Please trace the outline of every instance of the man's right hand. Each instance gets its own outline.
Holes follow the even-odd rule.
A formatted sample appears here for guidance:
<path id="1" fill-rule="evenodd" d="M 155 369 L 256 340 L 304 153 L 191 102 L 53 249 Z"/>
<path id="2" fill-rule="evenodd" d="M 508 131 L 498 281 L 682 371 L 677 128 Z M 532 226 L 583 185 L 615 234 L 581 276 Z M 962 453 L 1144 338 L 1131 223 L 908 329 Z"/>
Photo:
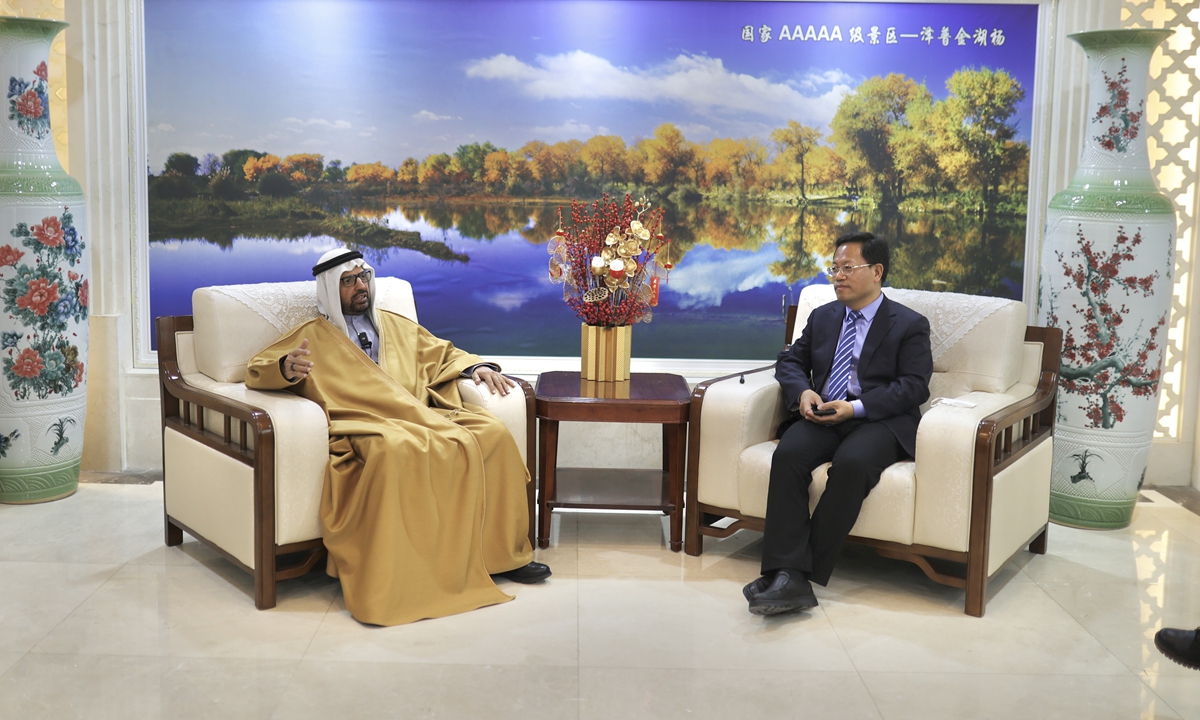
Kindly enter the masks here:
<path id="1" fill-rule="evenodd" d="M 308 341 L 305 337 L 299 346 L 284 356 L 281 362 L 281 368 L 284 378 L 290 382 L 297 382 L 308 377 L 315 365 L 314 363 L 306 359 L 312 353 L 307 349 Z"/>
<path id="2" fill-rule="evenodd" d="M 824 423 L 824 419 L 813 414 L 813 409 L 823 404 L 824 401 L 820 394 L 811 389 L 807 389 L 802 392 L 799 402 L 799 410 L 802 417 L 811 422 L 817 422 Z"/>

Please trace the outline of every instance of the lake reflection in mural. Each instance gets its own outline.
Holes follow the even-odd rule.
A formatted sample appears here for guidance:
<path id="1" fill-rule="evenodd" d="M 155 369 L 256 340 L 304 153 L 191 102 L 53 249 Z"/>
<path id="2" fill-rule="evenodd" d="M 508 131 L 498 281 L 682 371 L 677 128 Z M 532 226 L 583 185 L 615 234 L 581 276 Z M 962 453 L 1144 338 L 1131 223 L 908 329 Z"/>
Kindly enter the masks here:
<path id="1" fill-rule="evenodd" d="M 884 214 L 836 208 L 700 203 L 681 210 L 667 206 L 666 222 L 675 264 L 651 323 L 635 326 L 633 357 L 773 360 L 783 341 L 782 296 L 796 297 L 804 284 L 827 282 L 821 270 L 832 256 L 834 238 L 848 231 L 869 230 L 892 240 L 892 266 L 888 283 L 894 286 L 1021 298 L 1025 219 L 985 219 L 935 213 Z M 353 208 L 349 214 L 393 229 L 419 232 L 422 239 L 444 242 L 467 261 L 434 259 L 416 250 L 357 246 L 381 274 L 405 278 L 413 284 L 421 323 L 434 333 L 482 356 L 570 356 L 579 354 L 579 322 L 562 301 L 561 288 L 548 281 L 546 244 L 557 225 L 557 204 L 456 204 L 451 205 Z M 224 237 L 217 240 L 153 238 L 150 246 L 151 316 L 191 314 L 191 291 L 207 285 L 311 279 L 311 267 L 323 252 L 343 244 L 327 235 L 288 236 L 286 230 L 275 237 Z"/>

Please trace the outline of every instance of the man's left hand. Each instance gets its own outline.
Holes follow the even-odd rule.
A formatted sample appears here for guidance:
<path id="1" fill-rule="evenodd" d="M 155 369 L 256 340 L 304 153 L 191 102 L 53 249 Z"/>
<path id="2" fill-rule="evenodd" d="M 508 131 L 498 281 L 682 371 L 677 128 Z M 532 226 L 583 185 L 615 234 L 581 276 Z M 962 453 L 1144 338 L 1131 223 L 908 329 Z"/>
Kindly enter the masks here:
<path id="1" fill-rule="evenodd" d="M 843 400 L 838 400 L 818 404 L 817 409 L 832 409 L 836 410 L 835 414 L 829 415 L 813 415 L 813 421 L 820 424 L 829 425 L 835 425 L 850 419 L 854 418 L 854 407 L 850 402 Z"/>
<path id="2" fill-rule="evenodd" d="M 472 375 L 475 385 L 486 384 L 489 390 L 493 394 L 499 393 L 502 396 L 506 396 L 512 388 L 516 387 L 516 383 L 512 380 L 490 368 L 484 366 L 475 369 Z"/>

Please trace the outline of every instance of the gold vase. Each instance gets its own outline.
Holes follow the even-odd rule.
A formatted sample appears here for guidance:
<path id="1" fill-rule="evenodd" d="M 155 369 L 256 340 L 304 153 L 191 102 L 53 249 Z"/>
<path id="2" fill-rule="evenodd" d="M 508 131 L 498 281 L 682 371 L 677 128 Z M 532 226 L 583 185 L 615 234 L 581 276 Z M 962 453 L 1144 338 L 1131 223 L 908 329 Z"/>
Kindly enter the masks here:
<path id="1" fill-rule="evenodd" d="M 628 325 L 615 327 L 604 327 L 585 324 L 581 324 L 581 375 L 583 380 L 606 382 L 617 382 L 629 380 L 630 374 L 632 327 Z"/>

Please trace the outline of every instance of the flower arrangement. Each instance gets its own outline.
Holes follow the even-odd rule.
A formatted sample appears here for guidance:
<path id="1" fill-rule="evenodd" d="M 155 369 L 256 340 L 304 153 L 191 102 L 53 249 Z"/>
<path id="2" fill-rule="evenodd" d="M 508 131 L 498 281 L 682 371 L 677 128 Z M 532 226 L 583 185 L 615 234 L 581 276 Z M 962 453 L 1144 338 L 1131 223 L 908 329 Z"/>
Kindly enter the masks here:
<path id="1" fill-rule="evenodd" d="M 650 210 L 650 203 L 643 199 L 635 201 L 627 194 L 623 203 L 606 196 L 590 206 L 571 201 L 571 224 L 564 227 L 561 207 L 559 212 L 560 226 L 547 246 L 550 254 L 549 273 L 551 281 L 564 286 L 563 293 L 565 302 L 586 325 L 604 327 L 618 327 L 651 320 L 653 307 L 658 304 L 659 288 L 672 266 L 669 261 L 660 262 L 657 254 L 671 243 L 661 232 L 663 212 L 661 208 Z"/>

